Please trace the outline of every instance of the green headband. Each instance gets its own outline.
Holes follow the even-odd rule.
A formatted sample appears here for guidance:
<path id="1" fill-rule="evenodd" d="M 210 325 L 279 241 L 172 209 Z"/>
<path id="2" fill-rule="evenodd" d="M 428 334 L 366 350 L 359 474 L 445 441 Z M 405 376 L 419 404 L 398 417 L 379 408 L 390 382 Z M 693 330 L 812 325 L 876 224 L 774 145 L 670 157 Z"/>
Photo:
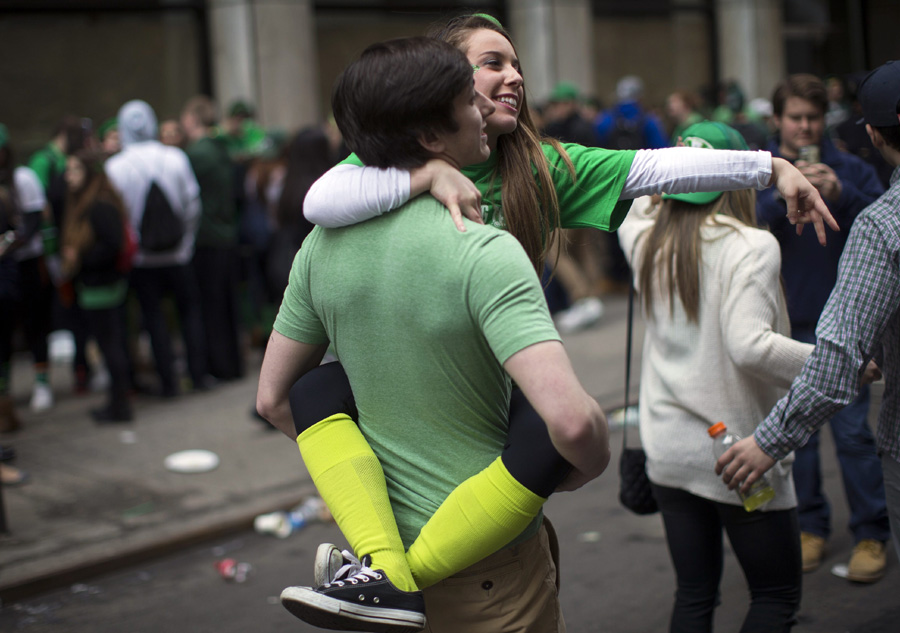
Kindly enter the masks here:
<path id="1" fill-rule="evenodd" d="M 504 28 L 497 18 L 488 14 L 482 13 L 475 13 L 469 17 L 475 17 L 484 19 L 492 23 L 498 27 L 502 29 Z"/>

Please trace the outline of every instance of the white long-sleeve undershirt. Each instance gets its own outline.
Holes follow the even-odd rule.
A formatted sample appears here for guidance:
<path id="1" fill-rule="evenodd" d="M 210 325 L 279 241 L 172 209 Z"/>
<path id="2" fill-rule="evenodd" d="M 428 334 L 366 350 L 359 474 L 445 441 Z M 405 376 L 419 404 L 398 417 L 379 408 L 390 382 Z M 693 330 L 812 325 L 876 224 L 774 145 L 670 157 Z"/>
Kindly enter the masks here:
<path id="1" fill-rule="evenodd" d="M 625 200 L 657 193 L 683 193 L 701 191 L 721 191 L 751 188 L 763 189 L 769 186 L 772 174 L 772 157 L 767 151 L 728 151 L 681 147 L 637 151 L 619 199 Z M 384 169 L 343 164 L 335 166 L 314 183 L 307 194 L 304 204 L 304 214 L 310 222 L 328 228 L 346 226 L 367 220 L 404 204 L 410 197 L 410 171 L 393 168 Z"/>

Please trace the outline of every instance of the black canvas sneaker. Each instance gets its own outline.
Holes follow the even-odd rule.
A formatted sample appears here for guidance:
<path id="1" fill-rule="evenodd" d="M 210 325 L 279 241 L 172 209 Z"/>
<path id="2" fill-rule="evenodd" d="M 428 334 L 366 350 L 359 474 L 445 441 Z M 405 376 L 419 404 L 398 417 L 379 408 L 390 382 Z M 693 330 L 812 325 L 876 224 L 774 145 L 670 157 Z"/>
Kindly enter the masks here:
<path id="1" fill-rule="evenodd" d="M 368 557 L 364 557 L 357 569 L 343 578 L 316 588 L 308 587 L 288 587 L 281 593 L 281 600 L 286 609 L 301 620 L 320 628 L 332 630 L 367 631 L 374 633 L 414 633 L 424 628 L 426 622 L 424 600 L 421 591 L 405 592 L 396 588 L 382 570 L 371 570 Z"/>

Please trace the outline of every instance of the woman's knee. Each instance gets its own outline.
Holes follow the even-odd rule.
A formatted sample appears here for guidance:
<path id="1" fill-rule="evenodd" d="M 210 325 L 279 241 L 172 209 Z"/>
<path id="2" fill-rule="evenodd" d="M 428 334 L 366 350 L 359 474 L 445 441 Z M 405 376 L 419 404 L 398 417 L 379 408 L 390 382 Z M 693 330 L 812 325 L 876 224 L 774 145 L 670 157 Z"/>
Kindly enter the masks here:
<path id="1" fill-rule="evenodd" d="M 317 367 L 300 378 L 292 387 L 290 393 L 290 402 L 296 432 L 299 434 L 318 422 L 335 414 L 344 414 L 353 419 L 358 421 L 358 413 L 349 380 L 340 363 L 334 362 Z"/>

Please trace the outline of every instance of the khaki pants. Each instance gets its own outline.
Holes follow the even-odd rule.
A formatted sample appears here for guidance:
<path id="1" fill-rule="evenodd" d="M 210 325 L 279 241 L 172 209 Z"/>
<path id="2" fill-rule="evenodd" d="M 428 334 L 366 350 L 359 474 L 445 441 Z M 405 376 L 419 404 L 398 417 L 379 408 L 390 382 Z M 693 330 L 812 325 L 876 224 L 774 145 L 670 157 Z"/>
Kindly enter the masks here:
<path id="1" fill-rule="evenodd" d="M 552 528 L 545 519 L 538 533 L 524 542 L 497 552 L 463 571 L 424 590 L 428 625 L 425 630 L 429 633 L 564 633 L 566 629 L 558 598 L 558 547 Z"/>

